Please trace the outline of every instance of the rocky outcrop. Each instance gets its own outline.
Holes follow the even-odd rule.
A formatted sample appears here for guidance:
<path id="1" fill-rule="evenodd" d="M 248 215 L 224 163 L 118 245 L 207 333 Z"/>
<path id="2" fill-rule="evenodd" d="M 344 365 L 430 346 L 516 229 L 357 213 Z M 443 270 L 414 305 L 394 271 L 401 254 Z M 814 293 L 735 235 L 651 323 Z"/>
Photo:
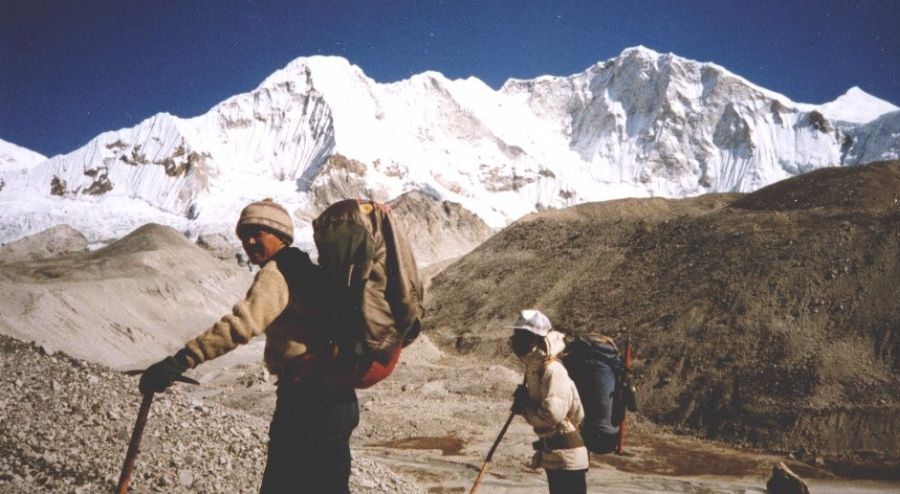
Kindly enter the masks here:
<path id="1" fill-rule="evenodd" d="M 476 215 L 459 204 L 447 201 L 440 201 L 420 192 L 409 192 L 390 202 L 394 215 L 405 228 L 418 263 L 425 265 L 461 256 L 472 250 L 493 234 L 492 229 Z"/>
<path id="2" fill-rule="evenodd" d="M 784 463 L 777 463 L 773 468 L 772 474 L 766 485 L 768 494 L 809 494 L 810 492 L 808 487 L 804 481 L 787 467 Z"/>

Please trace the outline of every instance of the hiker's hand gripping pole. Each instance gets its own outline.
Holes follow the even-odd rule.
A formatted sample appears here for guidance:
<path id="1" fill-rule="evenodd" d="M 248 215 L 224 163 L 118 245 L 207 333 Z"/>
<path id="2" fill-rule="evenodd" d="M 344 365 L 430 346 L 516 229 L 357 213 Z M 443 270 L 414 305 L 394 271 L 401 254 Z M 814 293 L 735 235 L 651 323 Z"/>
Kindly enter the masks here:
<path id="1" fill-rule="evenodd" d="M 117 486 L 116 494 L 126 494 L 127 492 L 136 457 L 139 450 L 140 442 L 151 404 L 153 399 L 154 393 L 150 392 L 143 395 L 142 400 L 138 414 Z M 195 380 L 184 376 L 180 376 L 174 379 L 180 382 L 192 384 L 200 384 Z M 137 370 L 124 372 L 129 375 L 140 375 L 144 370 Z"/>

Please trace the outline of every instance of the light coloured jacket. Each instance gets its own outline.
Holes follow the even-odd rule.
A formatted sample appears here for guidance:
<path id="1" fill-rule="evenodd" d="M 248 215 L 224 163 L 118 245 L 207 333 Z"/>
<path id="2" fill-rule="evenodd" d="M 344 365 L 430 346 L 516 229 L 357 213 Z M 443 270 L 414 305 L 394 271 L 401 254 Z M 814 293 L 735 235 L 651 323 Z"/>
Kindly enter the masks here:
<path id="1" fill-rule="evenodd" d="M 584 412 L 578 391 L 563 365 L 556 357 L 565 348 L 564 335 L 552 329 L 545 339 L 543 347 L 539 346 L 533 351 L 521 358 L 525 365 L 525 382 L 528 392 L 529 402 L 522 414 L 540 438 L 549 438 L 555 435 L 576 431 L 584 418 Z M 532 461 L 532 467 L 550 470 L 580 470 L 589 468 L 588 453 L 586 447 L 582 446 L 577 448 L 547 451 L 536 451 Z"/>
<path id="2" fill-rule="evenodd" d="M 314 304 L 309 298 L 310 294 L 299 293 L 304 284 L 292 283 L 290 287 L 282 270 L 290 273 L 291 266 L 308 262 L 306 254 L 294 248 L 285 248 L 260 268 L 245 297 L 233 307 L 232 313 L 224 316 L 210 328 L 186 344 L 187 364 L 192 368 L 207 360 L 211 360 L 232 350 L 256 336 L 266 334 L 264 358 L 268 370 L 282 380 L 302 377 L 308 369 L 310 363 L 304 358 L 318 343 Z"/>

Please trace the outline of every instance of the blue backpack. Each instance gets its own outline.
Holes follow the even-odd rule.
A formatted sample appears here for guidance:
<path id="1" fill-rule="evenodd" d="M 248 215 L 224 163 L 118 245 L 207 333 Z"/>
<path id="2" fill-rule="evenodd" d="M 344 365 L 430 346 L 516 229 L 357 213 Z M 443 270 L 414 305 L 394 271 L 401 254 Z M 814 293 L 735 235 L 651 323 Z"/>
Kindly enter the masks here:
<path id="1" fill-rule="evenodd" d="M 615 451 L 618 445 L 619 428 L 624 418 L 626 409 L 636 411 L 636 401 L 633 394 L 633 388 L 627 383 L 625 364 L 614 344 L 610 342 L 592 341 L 579 336 L 570 341 L 562 361 L 578 390 L 585 413 L 581 433 L 588 450 L 597 454 L 605 454 Z"/>

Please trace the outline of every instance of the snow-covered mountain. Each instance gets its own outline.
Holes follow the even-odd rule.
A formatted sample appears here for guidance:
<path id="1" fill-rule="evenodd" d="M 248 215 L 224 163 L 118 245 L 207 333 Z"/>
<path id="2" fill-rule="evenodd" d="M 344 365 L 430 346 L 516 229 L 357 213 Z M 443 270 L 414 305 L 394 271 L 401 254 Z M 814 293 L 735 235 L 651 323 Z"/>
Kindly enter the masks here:
<path id="1" fill-rule="evenodd" d="M 20 171 L 18 170 L 26 169 L 48 159 L 41 154 L 9 142 L 0 139 L 0 172 L 9 172 L 12 170 Z"/>
<path id="2" fill-rule="evenodd" d="M 530 80 L 510 80 L 497 92 L 477 79 L 449 80 L 437 72 L 426 72 L 396 83 L 378 84 L 345 59 L 336 57 L 303 57 L 271 75 L 252 92 L 231 97 L 200 116 L 182 119 L 162 112 L 130 128 L 103 133 L 76 151 L 51 158 L 17 173 L 0 168 L 0 242 L 7 242 L 58 223 L 68 223 L 94 241 L 117 237 L 146 222 L 164 223 L 188 233 L 230 232 L 239 209 L 247 202 L 269 196 L 286 204 L 300 219 L 311 217 L 331 200 L 362 195 L 384 201 L 416 189 L 434 198 L 459 203 L 496 228 L 530 211 L 627 196 L 685 196 L 724 191 L 750 191 L 778 180 L 826 166 L 850 165 L 897 157 L 900 147 L 900 110 L 855 88 L 826 105 L 801 104 L 755 85 L 721 67 L 637 47 L 568 77 L 545 76 Z M 297 238 L 309 244 L 309 227 L 301 220 Z"/>

